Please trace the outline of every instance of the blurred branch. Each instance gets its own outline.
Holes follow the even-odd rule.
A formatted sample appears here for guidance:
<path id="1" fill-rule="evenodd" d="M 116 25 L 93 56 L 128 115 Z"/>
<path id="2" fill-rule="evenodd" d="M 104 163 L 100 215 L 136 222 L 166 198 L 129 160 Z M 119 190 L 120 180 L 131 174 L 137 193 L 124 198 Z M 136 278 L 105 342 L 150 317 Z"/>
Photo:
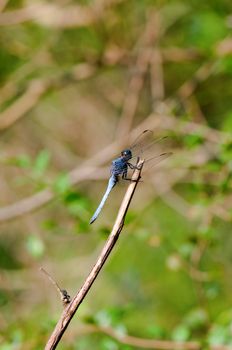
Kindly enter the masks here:
<path id="1" fill-rule="evenodd" d="M 194 341 L 190 341 L 180 342 L 168 340 L 162 340 L 148 339 L 136 337 L 126 334 L 119 334 L 112 328 L 108 327 L 104 327 L 92 325 L 85 325 L 80 335 L 87 333 L 102 333 L 109 336 L 117 341 L 121 344 L 123 344 L 144 349 L 149 349 L 172 350 L 200 350 L 201 348 L 200 343 Z"/>
<path id="2" fill-rule="evenodd" d="M 152 65 L 151 73 L 152 93 L 153 96 L 158 94 L 162 97 L 164 93 L 164 89 L 163 84 L 160 79 L 162 78 L 161 66 L 162 56 L 157 49 L 154 50 L 151 48 L 159 33 L 158 25 L 159 21 L 159 13 L 153 13 L 148 22 L 144 34 L 139 39 L 137 44 L 140 48 L 135 67 L 135 73 L 129 82 L 128 93 L 125 98 L 122 108 L 122 115 L 118 127 L 118 132 L 121 136 L 127 134 L 132 123 L 137 107 L 139 99 L 139 94 L 143 86 L 144 80 L 144 76 L 150 62 Z M 89 78 L 95 73 L 97 68 L 94 64 L 82 63 L 72 67 L 69 72 L 61 73 L 58 77 L 31 81 L 27 89 L 22 96 L 17 99 L 5 110 L 0 115 L 0 131 L 9 127 L 20 119 L 36 105 L 42 96 L 46 93 L 49 88 L 61 88 L 66 84 L 71 82 Z M 210 74 L 215 64 L 203 64 L 197 71 L 193 77 L 182 85 L 178 90 L 177 94 L 185 101 L 194 91 L 198 83 L 206 79 Z M 4 96 L 5 91 L 9 93 L 9 89 L 15 93 L 15 84 L 11 84 L 7 83 L 5 87 L 1 88 L 1 96 Z M 154 30 L 154 23 L 157 24 Z M 7 96 L 8 100 L 11 97 Z M 166 102 L 170 100 L 168 98 Z"/>
<path id="3" fill-rule="evenodd" d="M 0 13 L 0 26 L 7 26 L 14 25 L 30 21 L 35 21 L 39 24 L 45 26 L 55 28 L 69 28 L 74 27 L 87 26 L 97 21 L 102 18 L 105 14 L 107 8 L 124 0 L 112 0 L 108 1 L 95 1 L 92 6 L 70 5 L 66 6 L 62 6 L 54 3 L 42 1 L 36 4 L 30 5 L 20 9 L 8 11 L 4 13 Z"/>
<path id="4" fill-rule="evenodd" d="M 96 167 L 101 165 L 113 157 L 117 149 L 121 149 L 123 140 L 119 139 L 109 145 L 89 159 L 82 164 L 82 166 L 78 166 L 72 170 L 68 174 L 69 180 L 71 185 L 73 185 L 86 180 L 95 178 L 98 171 Z M 0 209 L 0 222 L 2 222 L 16 218 L 33 211 L 41 207 L 51 201 L 55 197 L 55 193 L 49 188 L 47 188 L 29 197 L 4 207 Z M 143 122 L 135 129 L 128 135 L 131 140 L 135 139 L 139 133 L 146 129 L 148 124 L 147 119 Z M 152 129 L 158 126 L 160 122 L 159 119 L 154 119 L 153 117 L 149 119 L 149 127 Z"/>
<path id="5" fill-rule="evenodd" d="M 123 200 L 120 208 L 114 225 L 110 235 L 98 258 L 96 263 L 82 286 L 74 297 L 71 302 L 64 311 L 53 332 L 51 336 L 46 345 L 45 350 L 55 349 L 68 326 L 71 320 L 75 314 L 79 306 L 80 306 L 91 287 L 94 282 L 107 259 L 115 245 L 124 225 L 125 217 L 136 188 L 139 180 L 144 161 L 140 160 L 137 165 L 138 167 L 134 172 L 132 176 L 132 180 L 129 185 Z"/>
<path id="6" fill-rule="evenodd" d="M 191 115 L 193 120 L 200 123 L 207 124 L 207 122 L 202 110 L 198 102 L 197 98 L 195 94 L 192 94 L 188 99 L 184 99 L 183 102 L 183 104 L 188 115 Z"/>
<path id="7" fill-rule="evenodd" d="M 148 48 L 143 48 L 141 52 L 136 61 L 134 69 L 135 69 L 135 73 L 132 77 L 128 85 L 127 92 L 123 103 L 121 116 L 119 122 L 117 133 L 122 136 L 123 135 L 127 135 L 129 131 L 133 121 L 136 111 L 138 104 L 139 99 L 139 95 L 143 86 L 144 82 L 145 75 L 150 59 L 152 51 Z"/>
<path id="8" fill-rule="evenodd" d="M 55 197 L 55 193 L 49 188 L 47 188 L 29 197 L 4 207 L 0 209 L 0 222 L 8 221 L 21 216 L 25 214 L 33 211 L 39 208 L 48 203 Z M 68 173 L 69 180 L 72 185 L 79 183 L 79 182 L 94 178 L 98 171 L 98 168 L 88 165 L 98 161 L 98 157 L 101 165 L 105 160 L 104 156 L 107 150 L 110 157 L 115 149 L 115 143 L 110 145 L 105 149 L 94 157 L 88 161 L 84 163 L 82 167 L 75 167 L 72 171 Z M 100 158 L 102 154 L 102 159 Z"/>
<path id="9" fill-rule="evenodd" d="M 157 131 L 165 129 L 166 130 L 173 130 L 178 128 L 180 134 L 186 135 L 187 134 L 192 134 L 196 133 L 203 136 L 204 138 L 213 143 L 221 142 L 230 136 L 223 132 L 207 127 L 207 126 L 191 122 L 186 122 L 178 121 L 175 117 L 155 114 L 151 114 L 136 128 L 129 134 L 127 142 L 134 139 L 141 132 L 146 129 L 156 130 Z M 73 185 L 85 180 L 92 179 L 96 176 L 97 167 L 103 164 L 114 156 L 116 150 L 120 150 L 122 146 L 122 140 L 119 139 L 110 144 L 98 153 L 88 160 L 84 162 L 81 166 L 78 166 L 68 173 L 71 185 Z M 46 204 L 54 198 L 56 194 L 49 188 L 41 191 L 29 197 L 4 207 L 0 209 L 0 222 L 10 220 L 18 217 L 35 210 Z M 202 152 L 200 161 L 204 161 L 204 157 L 209 156 Z M 196 162 L 199 162 L 196 155 Z"/>
<path id="10" fill-rule="evenodd" d="M 167 192 L 160 194 L 159 194 L 162 199 L 165 203 L 183 216 L 189 219 L 190 219 L 190 210 L 191 206 L 182 196 L 178 195 L 175 191 L 170 188 L 171 189 Z M 159 191 L 159 186 L 158 188 L 157 183 L 154 187 L 156 191 Z M 176 181 L 175 181 L 176 183 L 178 182 Z"/>
<path id="11" fill-rule="evenodd" d="M 223 57 L 232 54 L 232 40 L 231 36 L 229 36 L 219 42 L 216 48 L 216 52 L 219 57 Z"/>
<path id="12" fill-rule="evenodd" d="M 161 101 L 164 97 L 164 86 L 162 66 L 163 60 L 178 60 L 182 60 L 187 57 L 192 60 L 200 57 L 195 50 L 183 50 L 176 48 L 172 48 L 169 52 L 168 49 L 164 49 L 164 54 L 158 47 L 157 42 L 160 38 L 179 17 L 178 15 L 173 23 L 166 24 L 166 26 L 161 28 L 161 14 L 158 10 L 153 11 L 148 17 L 146 26 L 144 32 L 135 45 L 139 51 L 135 65 L 135 73 L 129 82 L 127 91 L 122 108 L 121 116 L 118 127 L 118 133 L 121 137 L 129 132 L 131 126 L 135 115 L 139 100 L 139 95 L 143 87 L 145 77 L 149 64 L 151 65 L 151 84 L 152 96 L 154 100 L 160 99 Z"/>
<path id="13" fill-rule="evenodd" d="M 145 75 L 147 71 L 153 52 L 152 47 L 157 38 L 159 30 L 159 15 L 157 12 L 153 12 L 148 18 L 146 26 L 142 35 L 138 40 L 135 46 L 138 50 L 138 54 L 136 62 L 133 68 L 134 73 L 132 77 L 129 82 L 126 95 L 124 99 L 120 121 L 119 121 L 117 133 L 122 137 L 122 135 L 127 135 L 130 129 L 135 115 L 139 100 L 139 96 L 144 83 Z"/>
<path id="14" fill-rule="evenodd" d="M 27 112 L 33 107 L 34 107 L 40 98 L 44 93 L 47 89 L 47 85 L 44 81 L 40 80 L 36 80 L 31 82 L 28 88 L 24 94 L 19 98 L 3 112 L 1 113 L 0 122 L 0 131 L 1 131 L 9 127 L 19 119 L 24 116 L 26 112 Z"/>
<path id="15" fill-rule="evenodd" d="M 29 197 L 12 204 L 3 208 L 0 208 L 0 222 L 10 220 L 35 210 L 46 204 L 54 198 L 55 194 L 49 187 Z M 96 167 L 86 165 L 82 168 L 73 169 L 68 175 L 70 180 L 71 184 L 77 183 L 89 179 L 89 178 L 93 179 L 97 171 Z"/>
<path id="16" fill-rule="evenodd" d="M 9 1 L 10 0 L 0 0 L 0 12 L 2 12 L 6 6 Z"/>
<path id="17" fill-rule="evenodd" d="M 201 56 L 199 52 L 195 49 L 185 49 L 177 47 L 170 47 L 166 48 L 162 48 L 162 52 L 163 60 L 166 62 L 179 62 L 194 61 L 200 58 L 201 58 Z"/>
<path id="18" fill-rule="evenodd" d="M 164 98 L 165 94 L 164 87 L 163 66 L 163 61 L 162 56 L 160 50 L 157 46 L 153 51 L 151 62 L 150 77 L 151 75 L 151 92 L 152 96 L 153 110 L 155 110 L 156 106 L 156 102 L 162 101 Z"/>
<path id="19" fill-rule="evenodd" d="M 202 64 L 192 77 L 192 78 L 188 80 L 184 83 L 182 85 L 178 90 L 177 94 L 182 98 L 185 99 L 189 97 L 192 95 L 199 83 L 200 83 L 206 80 L 214 71 L 216 66 L 216 62 L 214 60 L 213 62 L 207 61 L 206 63 Z"/>
<path id="20" fill-rule="evenodd" d="M 155 110 L 155 106 L 156 102 L 158 102 L 164 99 L 165 92 L 164 89 L 163 63 L 163 59 L 159 45 L 160 38 L 161 34 L 164 35 L 164 31 L 161 30 L 161 24 L 160 22 L 161 20 L 159 16 L 157 16 L 156 21 L 156 39 L 155 44 L 153 48 L 150 63 L 150 76 L 151 94 L 152 98 L 153 110 Z"/>
<path id="21" fill-rule="evenodd" d="M 5 110 L 0 114 L 0 131 L 9 128 L 13 124 L 20 119 L 36 105 L 42 96 L 46 93 L 49 88 L 57 88 L 62 87 L 70 81 L 76 81 L 89 78 L 90 76 L 94 74 L 95 70 L 93 66 L 86 64 L 80 64 L 73 67 L 69 74 L 63 73 L 58 78 L 52 79 L 45 79 L 35 80 L 31 81 L 27 89 L 21 97 L 20 97 L 14 102 Z"/>
<path id="22" fill-rule="evenodd" d="M 30 55 L 27 59 L 24 64 L 20 65 L 16 70 L 14 70 L 9 74 L 7 79 L 3 86 L 0 86 L 0 103 L 3 104 L 9 100 L 9 101 L 16 97 L 20 88 L 20 87 L 24 85 L 26 81 L 30 81 L 31 79 L 30 77 L 35 75 L 39 68 L 40 68 L 49 62 L 49 49 L 50 41 L 48 40 L 40 46 L 37 50 L 33 50 Z"/>
<path id="23" fill-rule="evenodd" d="M 220 345 L 212 345 L 208 348 L 211 350 L 231 350 L 231 345 L 222 345 L 218 344 Z"/>
<path id="24" fill-rule="evenodd" d="M 81 330 L 75 333 L 75 338 L 77 334 L 80 336 L 91 333 L 102 333 L 109 336 L 117 341 L 122 344 L 140 348 L 144 349 L 177 350 L 202 350 L 202 343 L 195 341 L 188 341 L 180 342 L 169 340 L 161 340 L 141 338 L 133 336 L 126 334 L 120 334 L 111 327 L 105 327 L 94 325 L 84 325 Z M 231 345 L 225 345 L 219 344 L 217 345 L 211 345 L 206 349 L 213 350 L 231 350 Z"/>
<path id="25" fill-rule="evenodd" d="M 43 55 L 47 54 L 44 47 L 30 57 L 29 61 L 13 73 L 12 73 L 4 86 L 0 87 L 0 103 L 2 104 L 8 100 L 12 99 L 17 93 L 18 87 L 27 76 L 37 70 L 38 66 L 41 66 L 43 59 Z M 86 59 L 86 62 L 75 65 L 67 72 L 56 78 L 56 85 L 61 86 L 58 83 L 59 80 L 66 83 L 89 78 L 97 71 L 98 66 L 94 62 L 88 63 Z M 111 66 L 112 64 L 116 64 L 128 67 L 128 65 L 133 65 L 136 58 L 135 57 L 136 53 L 117 47 L 105 50 L 105 56 L 102 57 L 100 62 L 105 66 Z M 180 62 L 189 59 L 199 59 L 199 53 L 197 56 L 197 52 L 192 53 L 192 50 L 174 48 L 168 49 L 160 49 L 161 56 L 164 61 L 176 61 Z M 46 85 L 49 89 L 51 79 L 47 78 L 46 81 L 40 80 L 42 84 Z M 141 75 L 141 69 L 135 69 L 135 76 Z M 139 53 L 142 55 L 143 50 Z M 138 62 L 139 64 L 139 57 L 137 57 Z M 33 85 L 35 81 L 31 82 Z M 133 80 L 134 75 L 131 79 Z"/>
<path id="26" fill-rule="evenodd" d="M 164 89 L 163 68 L 163 63 L 162 56 L 158 47 L 153 50 L 153 52 L 151 62 L 151 91 L 153 100 L 153 104 L 157 101 L 163 100 L 165 94 Z"/>

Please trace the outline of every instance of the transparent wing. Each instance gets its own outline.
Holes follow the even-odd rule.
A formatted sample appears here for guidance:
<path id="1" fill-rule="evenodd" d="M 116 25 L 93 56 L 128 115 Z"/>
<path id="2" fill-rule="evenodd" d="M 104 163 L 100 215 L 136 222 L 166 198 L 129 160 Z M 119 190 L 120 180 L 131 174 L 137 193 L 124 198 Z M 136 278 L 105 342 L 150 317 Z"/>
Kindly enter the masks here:
<path id="1" fill-rule="evenodd" d="M 172 155 L 174 154 L 171 152 L 165 152 L 163 153 L 162 153 L 156 156 L 150 158 L 146 160 L 145 161 L 145 166 L 144 164 L 145 170 L 149 169 L 149 170 L 164 160 L 168 158 Z"/>
<path id="2" fill-rule="evenodd" d="M 152 168 L 157 165 L 161 162 L 170 157 L 173 153 L 171 152 L 164 152 L 148 159 L 146 159 L 143 168 L 143 174 L 146 173 L 146 174 L 153 170 L 152 169 Z M 130 179 L 131 177 L 131 172 L 129 172 L 127 179 Z M 136 164 L 137 163 L 133 164 L 136 165 Z M 128 169 L 129 171 L 131 170 L 129 169 Z"/>
<path id="3" fill-rule="evenodd" d="M 153 158 L 153 156 L 157 155 L 160 153 L 165 153 L 163 152 L 167 145 L 168 136 L 164 136 L 156 138 L 154 136 L 152 131 L 150 130 L 144 130 L 137 138 L 130 148 L 132 152 L 132 162 L 136 160 L 137 156 L 144 159 Z"/>
<path id="4" fill-rule="evenodd" d="M 173 153 L 169 152 L 165 152 L 168 146 L 167 141 L 169 136 L 154 137 L 153 131 L 149 130 L 144 130 L 135 140 L 133 144 L 127 149 L 130 149 L 132 153 L 132 157 L 129 161 L 129 163 L 135 166 L 138 157 L 145 160 L 144 169 L 142 170 L 146 171 L 169 157 Z M 114 172 L 115 175 L 127 175 L 127 170 L 122 165 L 121 169 L 119 166 L 118 173 L 115 170 Z M 128 167 L 128 173 L 130 170 L 128 165 Z M 131 173 L 130 175 L 127 177 L 131 177 Z"/>

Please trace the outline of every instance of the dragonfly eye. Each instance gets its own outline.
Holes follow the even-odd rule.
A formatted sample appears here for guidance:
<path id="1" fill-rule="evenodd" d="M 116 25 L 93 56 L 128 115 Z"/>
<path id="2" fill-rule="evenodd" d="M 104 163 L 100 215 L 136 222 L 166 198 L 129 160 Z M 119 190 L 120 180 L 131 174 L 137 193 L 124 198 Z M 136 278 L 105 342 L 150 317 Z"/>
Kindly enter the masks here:
<path id="1" fill-rule="evenodd" d="M 124 149 L 121 153 L 121 156 L 127 160 L 131 159 L 132 157 L 132 155 L 131 150 L 127 149 L 125 151 Z"/>

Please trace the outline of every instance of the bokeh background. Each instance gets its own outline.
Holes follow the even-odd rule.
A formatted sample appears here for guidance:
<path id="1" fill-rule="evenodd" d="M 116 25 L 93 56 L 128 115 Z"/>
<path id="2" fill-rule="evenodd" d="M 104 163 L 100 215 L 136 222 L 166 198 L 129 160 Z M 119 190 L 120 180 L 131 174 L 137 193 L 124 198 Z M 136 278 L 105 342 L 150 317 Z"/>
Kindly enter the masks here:
<path id="1" fill-rule="evenodd" d="M 106 187 L 110 163 L 122 146 L 133 141 L 143 129 L 152 129 L 155 137 L 169 135 L 168 151 L 173 151 L 173 156 L 159 164 L 144 176 L 129 209 L 125 226 L 116 247 L 69 327 L 58 349 L 97 349 L 108 350 L 127 349 L 174 349 L 177 342 L 183 342 L 183 349 L 232 349 L 232 238 L 231 231 L 232 209 L 232 135 L 232 4 L 230 0 L 190 1 L 144 0 L 102 0 L 84 1 L 60 0 L 48 1 L 0 0 L 0 7 L 0 214 L 0 349 L 43 349 L 62 311 L 59 295 L 47 277 L 39 270 L 41 266 L 49 272 L 61 287 L 66 289 L 73 296 L 80 287 L 94 263 L 111 229 L 127 185 L 122 183 L 114 189 L 99 219 L 90 227 L 89 221 Z"/>

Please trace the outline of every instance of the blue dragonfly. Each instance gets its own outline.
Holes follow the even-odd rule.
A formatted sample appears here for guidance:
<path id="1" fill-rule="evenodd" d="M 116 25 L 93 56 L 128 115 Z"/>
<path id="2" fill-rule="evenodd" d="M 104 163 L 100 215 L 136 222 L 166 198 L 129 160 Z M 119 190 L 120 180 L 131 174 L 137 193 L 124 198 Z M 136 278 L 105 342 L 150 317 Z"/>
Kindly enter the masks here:
<path id="1" fill-rule="evenodd" d="M 157 156 L 151 157 L 150 159 L 146 159 L 145 154 L 154 144 L 159 142 L 167 138 L 166 136 L 157 139 L 153 139 L 153 134 L 151 130 L 144 130 L 136 139 L 133 145 L 129 148 L 122 151 L 120 156 L 112 161 L 110 173 L 111 175 L 109 179 L 107 188 L 103 197 L 99 205 L 91 219 L 89 224 L 92 224 L 98 217 L 110 193 L 114 187 L 119 181 L 120 177 L 124 180 L 128 180 L 131 181 L 131 179 L 127 177 L 128 168 L 135 169 L 137 165 L 133 165 L 130 161 L 135 159 L 139 157 L 145 159 L 145 163 L 153 161 L 152 167 L 160 161 L 170 156 L 173 153 L 169 152 L 162 153 Z"/>

